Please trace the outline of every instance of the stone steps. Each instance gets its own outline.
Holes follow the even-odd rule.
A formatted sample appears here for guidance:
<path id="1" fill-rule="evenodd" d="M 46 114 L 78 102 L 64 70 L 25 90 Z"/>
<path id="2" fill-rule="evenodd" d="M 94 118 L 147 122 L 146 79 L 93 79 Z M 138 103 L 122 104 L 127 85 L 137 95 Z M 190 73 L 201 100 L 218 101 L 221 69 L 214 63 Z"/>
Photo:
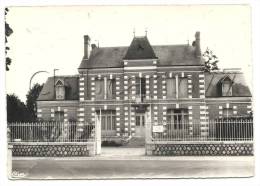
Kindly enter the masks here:
<path id="1" fill-rule="evenodd" d="M 145 145 L 145 138 L 143 137 L 132 137 L 132 138 L 128 140 L 129 141 L 125 143 L 124 146 L 125 147 L 144 147 Z"/>

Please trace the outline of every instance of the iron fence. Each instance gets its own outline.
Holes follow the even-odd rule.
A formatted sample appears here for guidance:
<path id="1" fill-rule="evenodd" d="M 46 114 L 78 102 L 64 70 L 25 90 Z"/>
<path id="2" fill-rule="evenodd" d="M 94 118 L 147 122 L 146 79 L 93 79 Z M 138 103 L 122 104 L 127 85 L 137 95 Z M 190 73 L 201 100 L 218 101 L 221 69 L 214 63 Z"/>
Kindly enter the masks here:
<path id="1" fill-rule="evenodd" d="M 182 121 L 177 121 L 173 123 L 166 123 L 159 125 L 151 125 L 152 140 L 155 141 L 253 141 L 253 118 L 231 118 L 233 119 L 225 118 L 222 119 L 208 120 L 200 121 L 202 120 Z"/>
<path id="2" fill-rule="evenodd" d="M 95 125 L 93 124 L 82 123 L 72 122 L 37 122 L 33 123 L 8 123 L 8 126 L 10 134 L 9 141 L 12 142 L 83 142 L 90 141 L 94 140 L 95 130 Z"/>

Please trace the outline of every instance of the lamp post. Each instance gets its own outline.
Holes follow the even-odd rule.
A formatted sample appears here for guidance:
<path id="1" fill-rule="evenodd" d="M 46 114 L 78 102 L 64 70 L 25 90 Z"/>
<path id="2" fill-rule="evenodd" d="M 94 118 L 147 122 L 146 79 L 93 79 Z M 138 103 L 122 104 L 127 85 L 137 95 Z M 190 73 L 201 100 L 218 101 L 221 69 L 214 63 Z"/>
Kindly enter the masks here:
<path id="1" fill-rule="evenodd" d="M 53 84 L 54 88 L 54 100 L 55 98 L 55 72 L 59 70 L 60 69 L 55 69 L 54 67 L 53 73 L 54 75 L 53 80 L 54 86 Z"/>
<path id="2" fill-rule="evenodd" d="M 31 76 L 29 84 L 29 88 L 31 91 L 31 83 L 34 76 L 40 73 L 44 73 L 42 72 L 46 73 L 50 73 L 47 71 L 38 71 L 36 72 Z"/>

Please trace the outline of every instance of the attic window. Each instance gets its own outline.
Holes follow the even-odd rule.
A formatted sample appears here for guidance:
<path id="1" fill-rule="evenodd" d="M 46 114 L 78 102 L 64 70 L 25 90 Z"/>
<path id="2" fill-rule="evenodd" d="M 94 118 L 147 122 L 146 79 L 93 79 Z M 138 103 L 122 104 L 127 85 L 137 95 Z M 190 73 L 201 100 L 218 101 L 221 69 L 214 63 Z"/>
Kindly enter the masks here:
<path id="1" fill-rule="evenodd" d="M 64 100 L 65 98 L 65 90 L 64 83 L 60 80 L 58 80 L 55 85 L 56 99 L 59 100 Z"/>
<path id="2" fill-rule="evenodd" d="M 232 84 L 233 84 L 231 79 L 227 76 L 228 77 L 226 77 L 221 81 L 222 95 L 223 96 L 232 96 Z"/>

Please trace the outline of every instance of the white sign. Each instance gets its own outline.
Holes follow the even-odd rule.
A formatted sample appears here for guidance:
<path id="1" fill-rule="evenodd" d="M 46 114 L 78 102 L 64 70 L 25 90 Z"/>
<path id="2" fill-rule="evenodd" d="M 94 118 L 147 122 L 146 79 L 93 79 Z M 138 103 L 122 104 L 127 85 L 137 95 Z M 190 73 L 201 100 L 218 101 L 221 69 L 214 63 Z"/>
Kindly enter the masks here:
<path id="1" fill-rule="evenodd" d="M 158 126 L 153 126 L 153 132 L 158 132 L 159 133 L 163 132 L 163 126 L 161 125 L 156 125 Z"/>

